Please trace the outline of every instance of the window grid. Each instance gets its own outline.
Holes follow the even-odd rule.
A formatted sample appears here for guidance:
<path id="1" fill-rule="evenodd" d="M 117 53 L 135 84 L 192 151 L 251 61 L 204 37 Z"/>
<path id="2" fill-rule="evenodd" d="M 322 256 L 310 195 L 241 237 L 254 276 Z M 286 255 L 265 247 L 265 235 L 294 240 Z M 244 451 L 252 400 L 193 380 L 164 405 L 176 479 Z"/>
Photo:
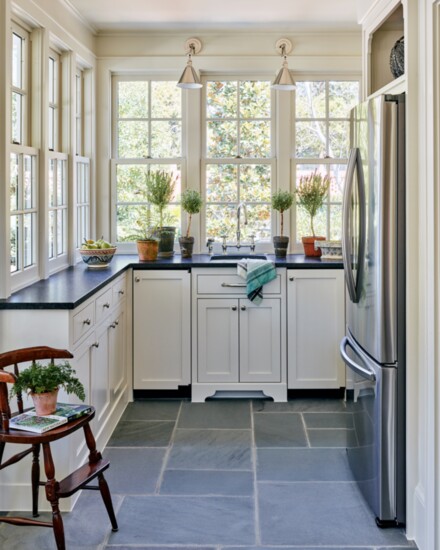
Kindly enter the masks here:
<path id="1" fill-rule="evenodd" d="M 75 155 L 79 156 L 83 156 L 84 153 L 83 148 L 83 99 L 84 95 L 83 88 L 83 72 L 78 69 L 75 76 Z"/>
<path id="2" fill-rule="evenodd" d="M 67 250 L 68 195 L 67 190 L 67 155 L 59 153 L 54 153 L 49 158 L 49 169 L 48 173 L 49 195 L 48 207 L 49 227 L 49 237 L 48 256 L 49 260 L 53 260 L 61 256 L 66 254 Z"/>
<path id="3" fill-rule="evenodd" d="M 87 239 L 90 238 L 90 159 L 83 157 L 76 157 L 76 242 L 75 244 L 76 248 L 80 248 L 82 243 Z"/>
<path id="4" fill-rule="evenodd" d="M 48 114 L 48 147 L 50 151 L 55 151 L 59 149 L 59 120 L 60 114 L 59 110 L 60 102 L 60 57 L 55 51 L 51 50 L 48 62 L 48 95 L 49 99 Z"/>
<path id="5" fill-rule="evenodd" d="M 28 59 L 29 35 L 27 32 L 14 24 L 11 36 L 12 44 L 12 66 L 11 91 L 12 95 L 11 114 L 11 140 L 13 144 L 20 145 L 26 145 L 28 138 L 28 111 L 29 85 L 28 72 L 29 66 Z"/>

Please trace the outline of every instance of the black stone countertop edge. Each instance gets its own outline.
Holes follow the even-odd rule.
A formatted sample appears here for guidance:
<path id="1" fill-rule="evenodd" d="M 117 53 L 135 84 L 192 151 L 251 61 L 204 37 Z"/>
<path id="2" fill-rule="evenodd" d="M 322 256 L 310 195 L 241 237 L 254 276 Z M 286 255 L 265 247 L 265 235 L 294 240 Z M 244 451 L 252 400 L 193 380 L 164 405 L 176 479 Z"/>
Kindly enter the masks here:
<path id="1" fill-rule="evenodd" d="M 130 268 L 141 270 L 191 269 L 197 267 L 234 267 L 235 264 L 221 261 L 210 261 L 210 256 L 205 254 L 195 255 L 188 259 L 176 255 L 171 258 L 159 259 L 153 262 L 141 262 L 136 255 L 120 255 L 114 257 L 108 268 L 100 270 L 89 269 L 85 264 L 79 263 L 51 276 L 45 280 L 39 281 L 15 293 L 9 299 L 0 299 L 0 310 L 24 309 L 65 310 L 74 309 L 125 271 Z M 318 258 L 308 258 L 301 254 L 292 254 L 283 259 L 277 258 L 273 255 L 267 255 L 268 259 L 274 261 L 276 267 L 281 267 L 297 269 L 343 269 L 343 264 L 338 261 L 324 261 Z"/>

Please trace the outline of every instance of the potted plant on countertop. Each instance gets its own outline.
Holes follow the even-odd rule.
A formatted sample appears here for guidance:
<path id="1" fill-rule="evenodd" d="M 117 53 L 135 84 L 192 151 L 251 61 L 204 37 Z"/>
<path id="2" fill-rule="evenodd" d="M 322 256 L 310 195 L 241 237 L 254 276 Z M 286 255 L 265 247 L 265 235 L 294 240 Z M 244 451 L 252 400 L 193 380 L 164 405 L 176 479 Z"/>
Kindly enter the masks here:
<path id="1" fill-rule="evenodd" d="M 171 257 L 174 253 L 174 244 L 176 227 L 172 226 L 164 226 L 165 213 L 165 209 L 170 202 L 174 193 L 176 181 L 172 174 L 163 170 L 148 171 L 146 178 L 147 194 L 147 201 L 157 207 L 159 218 L 159 222 L 155 234 L 159 239 L 158 257 Z"/>
<path id="2" fill-rule="evenodd" d="M 289 237 L 283 235 L 284 225 L 284 212 L 292 206 L 294 198 L 293 194 L 288 191 L 279 190 L 272 195 L 272 208 L 280 212 L 280 235 L 273 237 L 274 248 L 276 257 L 286 257 L 287 250 L 289 242 Z"/>
<path id="3" fill-rule="evenodd" d="M 85 401 L 85 393 L 84 386 L 75 375 L 75 371 L 67 361 L 56 365 L 53 361 L 46 365 L 33 360 L 32 365 L 19 373 L 15 382 L 11 389 L 11 396 L 24 393 L 29 393 L 33 400 L 37 415 L 46 415 L 55 413 L 59 388 L 63 388 L 67 394 L 75 394 L 81 401 Z"/>
<path id="4" fill-rule="evenodd" d="M 317 257 L 321 256 L 321 248 L 315 248 L 315 241 L 320 240 L 325 241 L 326 237 L 315 235 L 314 224 L 314 218 L 323 205 L 328 192 L 331 180 L 329 176 L 320 173 L 316 169 L 307 176 L 301 176 L 295 192 L 298 200 L 298 205 L 308 213 L 310 218 L 310 224 L 311 236 L 303 236 L 302 241 L 304 248 L 304 252 L 305 256 L 313 256 Z"/>
<path id="5" fill-rule="evenodd" d="M 194 237 L 190 235 L 192 216 L 199 213 L 202 207 L 203 202 L 199 191 L 188 189 L 181 194 L 181 207 L 188 215 L 188 221 L 187 230 L 185 236 L 181 236 L 179 240 L 182 258 L 191 258 L 194 244 Z"/>
<path id="6" fill-rule="evenodd" d="M 127 237 L 127 240 L 136 240 L 137 249 L 140 262 L 141 261 L 154 261 L 157 259 L 159 246 L 159 240 L 157 236 L 157 226 L 152 222 L 151 207 L 150 205 L 146 206 L 145 214 L 141 216 L 137 219 L 135 233 Z"/>

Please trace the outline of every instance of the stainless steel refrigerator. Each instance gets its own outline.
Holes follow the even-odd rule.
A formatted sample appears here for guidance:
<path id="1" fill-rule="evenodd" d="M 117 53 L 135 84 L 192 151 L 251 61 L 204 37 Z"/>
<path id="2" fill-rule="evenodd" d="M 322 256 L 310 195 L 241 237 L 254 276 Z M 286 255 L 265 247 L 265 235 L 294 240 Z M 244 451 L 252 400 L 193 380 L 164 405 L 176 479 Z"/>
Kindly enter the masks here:
<path id="1" fill-rule="evenodd" d="M 347 451 L 350 466 L 363 494 L 373 511 L 379 526 L 405 524 L 405 266 L 405 94 L 395 96 L 382 95 L 361 104 L 351 111 L 351 147 L 343 200 L 343 252 L 346 288 L 346 335 L 340 345 L 341 354 L 353 381 L 353 413 L 357 443 Z"/>

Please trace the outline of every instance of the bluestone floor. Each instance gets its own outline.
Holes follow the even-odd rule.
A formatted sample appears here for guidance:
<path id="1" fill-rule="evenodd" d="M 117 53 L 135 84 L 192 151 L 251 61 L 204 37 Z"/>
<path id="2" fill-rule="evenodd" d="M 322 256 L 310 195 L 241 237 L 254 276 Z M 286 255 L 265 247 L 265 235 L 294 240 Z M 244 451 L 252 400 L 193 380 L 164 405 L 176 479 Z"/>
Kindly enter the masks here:
<path id="1" fill-rule="evenodd" d="M 312 399 L 302 398 L 280 404 L 264 401 L 228 400 L 196 404 L 179 400 L 138 401 L 129 405 L 103 453 L 112 462 L 107 474 L 119 524 L 119 531 L 113 534 L 98 492 L 84 492 L 73 512 L 63 514 L 68 550 L 127 550 L 131 548 L 155 550 L 303 550 L 400 550 L 417 547 L 407 540 L 402 529 L 379 529 L 352 476 L 346 459 L 345 448 L 354 444 L 355 438 L 350 404 L 336 399 Z M 19 527 L 0 524 L 0 548 L 11 550 L 55 549 L 51 529 Z"/>

